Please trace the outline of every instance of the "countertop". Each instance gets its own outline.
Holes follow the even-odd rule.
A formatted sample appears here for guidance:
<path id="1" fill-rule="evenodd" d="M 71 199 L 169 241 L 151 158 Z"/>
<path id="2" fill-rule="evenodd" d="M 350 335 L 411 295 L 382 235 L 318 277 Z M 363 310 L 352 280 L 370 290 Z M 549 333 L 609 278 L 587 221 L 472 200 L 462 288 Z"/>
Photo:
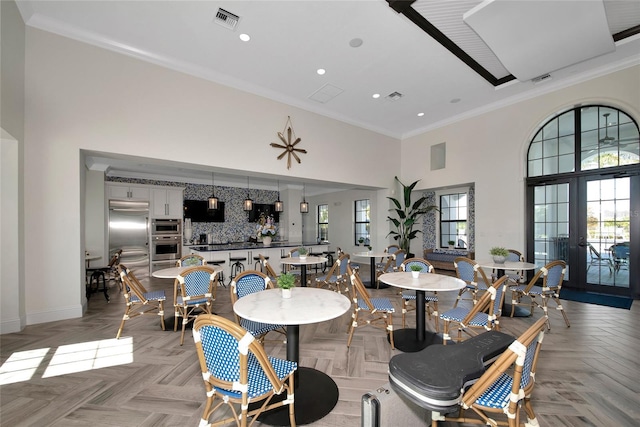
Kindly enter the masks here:
<path id="1" fill-rule="evenodd" d="M 199 252 L 205 252 L 222 251 L 237 250 L 261 248 L 292 248 L 301 246 L 308 247 L 329 245 L 329 242 L 320 243 L 314 242 L 313 243 L 307 242 L 299 242 L 277 241 L 266 247 L 262 243 L 246 242 L 238 242 L 222 244 L 202 245 L 188 245 L 189 248 Z"/>

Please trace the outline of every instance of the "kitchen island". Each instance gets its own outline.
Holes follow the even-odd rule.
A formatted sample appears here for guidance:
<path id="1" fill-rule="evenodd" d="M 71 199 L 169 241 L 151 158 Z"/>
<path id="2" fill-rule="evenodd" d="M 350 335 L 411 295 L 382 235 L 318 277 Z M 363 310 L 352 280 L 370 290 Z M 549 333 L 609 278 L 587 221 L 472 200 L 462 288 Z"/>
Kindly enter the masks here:
<path id="1" fill-rule="evenodd" d="M 218 244 L 186 246 L 183 251 L 183 254 L 189 253 L 201 255 L 207 262 L 222 261 L 226 261 L 223 265 L 225 277 L 230 277 L 230 273 L 231 265 L 230 258 L 239 257 L 246 257 L 246 261 L 243 262 L 246 271 L 253 269 L 256 261 L 252 258 L 261 254 L 266 257 L 270 257 L 268 261 L 276 272 L 280 273 L 282 270 L 281 258 L 286 257 L 291 250 L 302 246 L 307 249 L 310 253 L 321 253 L 328 250 L 329 243 L 312 243 L 280 241 L 273 241 L 270 246 L 265 246 L 261 243 L 247 242 L 241 242 Z"/>

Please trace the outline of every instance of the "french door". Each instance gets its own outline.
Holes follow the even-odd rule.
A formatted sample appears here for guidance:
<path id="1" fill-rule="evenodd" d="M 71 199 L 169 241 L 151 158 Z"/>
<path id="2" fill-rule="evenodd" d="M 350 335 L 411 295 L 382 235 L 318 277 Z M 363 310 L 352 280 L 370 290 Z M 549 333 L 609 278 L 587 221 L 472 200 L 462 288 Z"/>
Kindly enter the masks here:
<path id="1" fill-rule="evenodd" d="M 566 287 L 617 295 L 638 296 L 640 292 L 639 274 L 640 260 L 640 176 L 637 169 L 616 174 L 605 175 L 596 173 L 573 176 L 537 182 L 533 181 L 528 182 L 529 216 L 527 257 L 540 266 L 558 258 L 567 262 Z"/>

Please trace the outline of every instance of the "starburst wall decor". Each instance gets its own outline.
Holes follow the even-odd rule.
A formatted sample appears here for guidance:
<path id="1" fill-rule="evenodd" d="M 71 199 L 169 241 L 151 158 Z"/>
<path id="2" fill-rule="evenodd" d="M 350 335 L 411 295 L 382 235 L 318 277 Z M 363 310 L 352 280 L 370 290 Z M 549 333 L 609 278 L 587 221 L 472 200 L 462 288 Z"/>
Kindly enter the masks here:
<path id="1" fill-rule="evenodd" d="M 291 157 L 293 156 L 298 163 L 301 163 L 301 160 L 297 153 L 301 153 L 305 154 L 308 152 L 304 149 L 298 148 L 295 146 L 301 142 L 301 138 L 296 137 L 295 133 L 293 130 L 290 117 L 289 115 L 283 132 L 278 132 L 277 134 L 279 138 L 285 145 L 277 143 L 271 143 L 270 145 L 275 148 L 279 148 L 285 150 L 276 158 L 279 160 L 283 158 L 287 154 L 287 169 L 290 169 L 291 165 Z M 286 140 L 285 137 L 285 132 L 286 134 Z"/>

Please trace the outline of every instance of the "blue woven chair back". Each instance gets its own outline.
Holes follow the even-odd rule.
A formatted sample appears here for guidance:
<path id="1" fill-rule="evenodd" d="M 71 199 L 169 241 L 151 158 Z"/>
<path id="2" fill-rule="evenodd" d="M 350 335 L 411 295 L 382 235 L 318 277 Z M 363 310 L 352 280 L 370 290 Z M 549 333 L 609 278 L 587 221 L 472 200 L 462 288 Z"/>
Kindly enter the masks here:
<path id="1" fill-rule="evenodd" d="M 474 264 L 463 260 L 461 260 L 456 263 L 456 267 L 458 271 L 459 277 L 462 280 L 466 282 L 474 282 L 476 277 L 474 268 Z"/>
<path id="2" fill-rule="evenodd" d="M 299 252 L 298 250 L 294 250 L 290 252 L 290 257 L 299 257 Z"/>
<path id="3" fill-rule="evenodd" d="M 238 342 L 235 337 L 219 327 L 211 326 L 204 326 L 200 329 L 201 341 L 208 371 L 216 378 L 232 382 L 240 382 L 240 356 L 238 348 Z"/>
<path id="4" fill-rule="evenodd" d="M 559 287 L 562 285 L 561 281 L 563 277 L 563 273 L 564 265 L 555 265 L 549 269 L 546 278 L 546 287 L 554 288 Z"/>
<path id="5" fill-rule="evenodd" d="M 401 253 L 396 254 L 396 268 L 399 268 L 402 263 L 404 262 L 406 253 L 403 252 L 399 252 Z"/>
<path id="6" fill-rule="evenodd" d="M 504 286 L 500 285 L 496 290 L 496 294 L 494 302 L 493 312 L 496 316 L 501 312 L 502 306 L 502 295 L 504 290 Z"/>
<path id="7" fill-rule="evenodd" d="M 211 275 L 209 272 L 203 271 L 195 271 L 188 274 L 184 277 L 185 285 L 185 291 L 187 296 L 203 295 L 209 292 L 209 287 Z"/>
<path id="8" fill-rule="evenodd" d="M 348 266 L 350 262 L 350 258 L 346 257 L 342 257 L 341 256 L 340 261 L 339 275 L 343 276 L 347 274 L 347 266 Z"/>
<path id="9" fill-rule="evenodd" d="M 613 253 L 615 258 L 619 258 L 623 259 L 625 258 L 629 258 L 630 247 L 625 245 L 615 245 L 611 248 L 613 248 Z"/>
<path id="10" fill-rule="evenodd" d="M 265 280 L 262 276 L 255 274 L 247 274 L 239 278 L 236 283 L 236 293 L 239 299 L 247 295 L 264 290 L 267 288 Z"/>
<path id="11" fill-rule="evenodd" d="M 523 390 L 531 381 L 531 373 L 533 365 L 534 357 L 537 347 L 540 344 L 536 338 L 527 348 L 525 357 L 525 361 L 523 367 L 522 377 L 520 382 L 520 386 Z"/>
<path id="12" fill-rule="evenodd" d="M 198 266 L 203 265 L 203 262 L 201 258 L 196 256 L 192 256 L 194 257 L 188 257 L 181 260 L 181 266 L 185 267 L 186 266 Z"/>
<path id="13" fill-rule="evenodd" d="M 514 262 L 518 262 L 522 261 L 521 256 L 516 253 L 512 252 L 509 252 L 506 258 L 506 261 Z"/>

